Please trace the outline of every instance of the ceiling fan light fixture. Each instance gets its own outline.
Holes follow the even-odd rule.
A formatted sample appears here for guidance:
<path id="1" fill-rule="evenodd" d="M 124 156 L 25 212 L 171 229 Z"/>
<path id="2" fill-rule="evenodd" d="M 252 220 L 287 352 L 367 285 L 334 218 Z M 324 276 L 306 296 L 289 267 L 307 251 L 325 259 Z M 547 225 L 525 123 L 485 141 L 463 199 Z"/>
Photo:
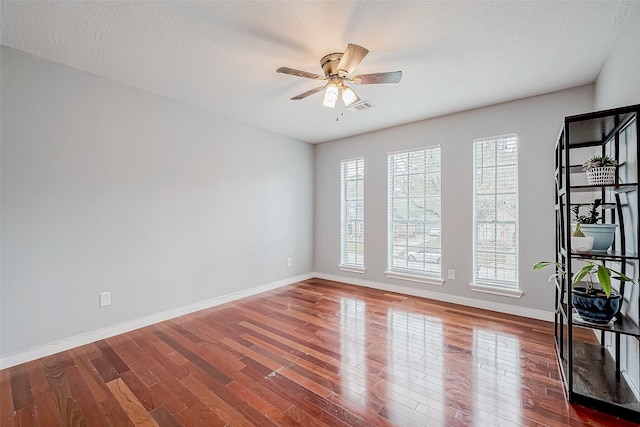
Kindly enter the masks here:
<path id="1" fill-rule="evenodd" d="M 323 105 L 330 108 L 335 108 L 335 105 L 338 98 L 339 91 L 337 85 L 332 83 L 327 86 L 324 96 Z"/>
<path id="2" fill-rule="evenodd" d="M 341 93 L 342 99 L 345 105 L 345 106 L 349 106 L 356 102 L 360 101 L 360 99 L 353 89 L 345 85 L 341 88 Z"/>
<path id="3" fill-rule="evenodd" d="M 366 48 L 353 44 L 349 44 L 344 52 L 332 53 L 324 56 L 320 62 L 324 75 L 312 73 L 287 67 L 279 67 L 275 72 L 326 82 L 323 86 L 319 86 L 291 98 L 291 100 L 301 100 L 316 93 L 324 92 L 323 105 L 330 108 L 335 108 L 339 97 L 343 104 L 348 110 L 358 111 L 363 108 L 357 108 L 367 103 L 367 108 L 372 108 L 368 101 L 362 101 L 356 93 L 349 85 L 399 83 L 402 77 L 402 71 L 362 74 L 350 77 L 353 72 L 369 52 Z"/>

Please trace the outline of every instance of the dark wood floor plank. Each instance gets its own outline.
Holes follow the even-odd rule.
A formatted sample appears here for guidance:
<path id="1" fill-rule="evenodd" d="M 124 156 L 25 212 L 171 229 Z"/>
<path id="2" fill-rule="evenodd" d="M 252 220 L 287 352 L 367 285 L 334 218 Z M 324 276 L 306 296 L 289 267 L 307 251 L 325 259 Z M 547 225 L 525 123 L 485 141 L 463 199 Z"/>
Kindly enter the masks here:
<path id="1" fill-rule="evenodd" d="M 40 360 L 35 360 L 24 364 L 25 370 L 28 377 L 32 395 L 35 397 L 36 395 L 47 392 L 49 387 L 48 382 L 44 373 L 43 367 Z"/>
<path id="2" fill-rule="evenodd" d="M 291 408 L 292 402 L 285 396 L 280 395 L 273 390 L 268 388 L 261 382 L 254 381 L 243 372 L 239 372 L 234 375 L 234 383 L 238 383 L 259 397 L 265 402 L 274 407 L 284 414 Z"/>
<path id="3" fill-rule="evenodd" d="M 62 353 L 56 355 L 47 357 L 42 360 L 43 367 L 49 384 L 50 389 L 61 417 L 65 426 L 89 426 L 86 419 L 73 395 L 69 386 L 62 367 L 66 366 L 69 367 L 68 356 Z M 63 364 L 58 363 L 59 357 Z"/>
<path id="4" fill-rule="evenodd" d="M 88 425 L 92 427 L 107 427 L 107 424 L 103 418 L 99 407 L 91 390 L 84 381 L 79 369 L 77 366 L 72 366 L 65 369 L 64 372 L 71 394 L 78 404 Z"/>
<path id="5" fill-rule="evenodd" d="M 88 387 L 96 402 L 99 403 L 112 397 L 108 388 L 89 357 L 93 356 L 96 354 L 84 352 L 75 353 L 72 349 L 70 354 L 74 355 L 75 360 L 81 375 Z"/>
<path id="6" fill-rule="evenodd" d="M 186 408 L 173 415 L 179 424 L 184 426 L 203 427 L 208 427 L 202 419 L 201 419 L 188 408 Z M 218 424 L 214 424 L 214 426 L 221 426 Z"/>
<path id="7" fill-rule="evenodd" d="M 181 400 L 173 391 L 170 387 L 166 385 L 162 382 L 156 384 L 149 388 L 150 391 L 156 400 L 160 402 L 164 406 L 173 414 L 176 414 L 186 408 L 186 403 Z"/>
<path id="8" fill-rule="evenodd" d="M 93 366 L 100 376 L 105 384 L 120 377 L 115 369 L 108 360 L 101 356 L 91 361 Z"/>
<path id="9" fill-rule="evenodd" d="M 215 339 L 212 339 L 208 342 L 195 343 L 191 340 L 176 332 L 171 328 L 167 327 L 163 328 L 160 324 L 158 329 L 164 333 L 191 353 L 196 355 L 214 368 L 221 372 L 233 372 L 242 369 L 244 366 L 240 360 L 241 354 L 235 353 Z M 183 365 L 190 360 L 183 354 L 176 350 L 175 354 L 179 354 L 182 356 L 179 360 Z M 178 362 L 178 357 L 174 361 Z"/>
<path id="10" fill-rule="evenodd" d="M 253 392 L 251 388 L 246 387 L 242 384 L 236 381 L 228 384 L 226 388 L 233 394 L 244 401 L 279 426 L 284 424 L 290 420 L 285 414 L 285 413 L 265 400 L 259 395 Z"/>
<path id="11" fill-rule="evenodd" d="M 198 380 L 192 376 L 188 376 L 180 381 L 209 408 L 213 412 L 228 425 L 232 426 L 247 427 L 252 425 L 241 413 L 240 408 L 235 408 Z"/>
<path id="12" fill-rule="evenodd" d="M 119 374 L 126 372 L 130 369 L 129 367 L 119 356 L 108 343 L 107 340 L 100 340 L 95 343 L 105 359 L 108 361 Z"/>
<path id="13" fill-rule="evenodd" d="M 30 405 L 15 411 L 14 418 L 14 425 L 17 427 L 37 427 L 38 423 L 35 411 L 34 405 Z"/>
<path id="14" fill-rule="evenodd" d="M 52 394 L 47 392 L 44 392 L 39 394 L 34 395 L 35 408 L 38 425 L 55 427 L 62 426 L 63 421 Z"/>
<path id="15" fill-rule="evenodd" d="M 159 406 L 151 411 L 150 414 L 154 420 L 155 420 L 159 427 L 180 427 L 181 425 L 171 414 L 164 406 Z"/>
<path id="16" fill-rule="evenodd" d="M 240 414 L 251 424 L 263 426 L 274 426 L 276 425 L 263 414 L 241 398 L 235 395 L 226 387 L 217 380 L 209 375 L 198 367 L 194 365 L 190 375 L 196 378 L 202 384 L 222 400 L 226 406 L 234 408 Z"/>
<path id="17" fill-rule="evenodd" d="M 148 388 L 160 382 L 159 378 L 149 371 L 149 364 L 153 361 L 153 357 L 133 340 L 129 334 L 125 336 L 123 335 L 121 340 L 114 344 L 112 347 L 131 369 L 142 382 Z"/>
<path id="18" fill-rule="evenodd" d="M 158 405 L 153 396 L 148 389 L 136 375 L 131 371 L 123 373 L 120 377 L 131 391 L 135 395 L 138 400 L 143 406 L 148 413 L 155 409 Z"/>
<path id="19" fill-rule="evenodd" d="M 9 427 L 26 425 L 43 426 L 207 426 L 364 426 L 368 427 L 425 426 L 605 426 L 628 427 L 636 424 L 566 402 L 554 353 L 553 327 L 550 323 L 320 279 L 311 279 L 163 322 L 0 371 L 0 426 Z M 586 329 L 577 331 L 574 337 L 596 344 L 596 337 Z"/>
<path id="20" fill-rule="evenodd" d="M 143 352 L 149 354 L 154 362 L 160 365 L 176 379 L 180 379 L 188 375 L 188 370 L 181 366 L 167 355 L 176 350 L 160 340 L 154 333 L 155 328 L 151 328 L 144 331 L 133 331 L 130 335 Z"/>
<path id="21" fill-rule="evenodd" d="M 166 323 L 166 325 L 177 333 L 183 336 L 195 344 L 203 344 L 207 342 L 198 335 L 198 334 L 193 332 L 179 324 L 177 320 L 172 320 Z"/>
<path id="22" fill-rule="evenodd" d="M 30 382 L 27 374 L 25 365 L 20 365 L 9 369 L 11 370 L 9 372 L 12 395 L 13 409 L 17 411 L 28 406 L 33 405 L 33 401 Z"/>
<path id="23" fill-rule="evenodd" d="M 294 425 L 314 427 L 331 427 L 331 425 L 323 422 L 319 419 L 311 414 L 304 412 L 300 407 L 293 406 L 287 410 L 286 415 L 293 421 Z"/>
<path id="24" fill-rule="evenodd" d="M 210 363 L 172 338 L 162 331 L 156 331 L 155 335 L 164 342 L 191 362 L 192 364 L 200 369 L 210 377 L 214 379 L 223 385 L 227 384 L 232 381 L 230 377 Z"/>
<path id="25" fill-rule="evenodd" d="M 9 369 L 0 370 L 0 425 L 10 427 L 13 423 L 13 399 L 11 391 L 11 384 L 10 380 Z"/>
<path id="26" fill-rule="evenodd" d="M 290 414 L 296 414 L 296 417 L 304 417 L 303 412 L 323 423 L 333 426 L 349 425 L 332 414 L 326 411 L 319 405 L 315 404 L 323 397 L 317 395 L 300 385 L 284 377 L 255 361 L 248 359 L 247 366 L 243 371 L 246 375 L 255 381 L 260 382 L 270 389 L 281 395 L 285 395 L 289 397 L 290 402 L 297 408 L 297 411 L 291 411 L 291 408 L 285 413 Z"/>
<path id="27" fill-rule="evenodd" d="M 112 394 L 111 398 L 105 400 L 99 403 L 100 409 L 103 416 L 107 423 L 112 426 L 123 427 L 130 427 L 134 426 L 133 422 L 132 422 L 123 408 L 118 401 Z"/>

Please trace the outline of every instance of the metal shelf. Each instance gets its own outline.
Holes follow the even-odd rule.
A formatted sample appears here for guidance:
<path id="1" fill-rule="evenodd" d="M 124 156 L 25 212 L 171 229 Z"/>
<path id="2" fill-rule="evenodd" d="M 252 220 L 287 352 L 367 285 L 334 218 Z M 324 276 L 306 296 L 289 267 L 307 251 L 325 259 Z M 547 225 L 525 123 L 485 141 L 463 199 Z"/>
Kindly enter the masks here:
<path id="1" fill-rule="evenodd" d="M 569 393 L 579 402 L 590 404 L 596 404 L 606 402 L 609 407 L 619 411 L 624 411 L 626 416 L 630 416 L 637 421 L 637 415 L 640 411 L 640 404 L 624 377 L 615 375 L 615 362 L 611 357 L 607 350 L 598 345 L 586 343 L 579 341 L 573 341 L 572 355 L 573 359 L 574 370 L 573 381 L 573 389 Z"/>
<path id="2" fill-rule="evenodd" d="M 617 315 L 615 321 L 606 325 L 600 325 L 583 321 L 577 314 L 576 310 L 572 308 L 571 310 L 572 324 L 579 327 L 623 334 L 638 337 L 640 337 L 640 328 L 638 325 L 634 324 L 632 320 L 621 314 Z M 566 319 L 569 312 L 569 308 L 567 304 L 563 302 L 562 307 L 562 311 Z"/>
<path id="3" fill-rule="evenodd" d="M 594 251 L 577 253 L 572 251 L 570 255 L 572 259 L 591 260 L 614 261 L 631 260 L 636 259 L 640 259 L 639 255 L 636 253 L 624 253 L 617 251 L 610 251 L 604 252 Z"/>
<path id="4" fill-rule="evenodd" d="M 640 115 L 640 104 L 617 109 L 566 117 L 556 144 L 554 182 L 556 230 L 556 261 L 565 264 L 567 276 L 555 280 L 555 339 L 556 353 L 568 400 L 635 421 L 640 420 L 640 399 L 629 385 L 621 366 L 623 344 L 634 345 L 631 341 L 640 340 L 640 322 L 637 316 L 640 299 L 637 284 L 621 283 L 615 286 L 623 296 L 622 310 L 611 324 L 599 325 L 583 321 L 571 306 L 572 291 L 570 278 L 577 266 L 570 261 L 595 260 L 604 264 L 616 263 L 616 269 L 632 277 L 638 284 L 640 267 L 640 239 L 637 234 L 640 228 L 639 182 L 619 182 L 623 179 L 638 180 L 640 135 L 637 120 Z M 604 222 L 618 225 L 612 251 L 579 253 L 570 250 L 572 214 L 571 208 L 579 204 L 573 200 L 584 200 L 585 196 L 573 198 L 579 193 L 593 193 L 606 201 L 600 208 Z M 587 180 L 577 175 L 584 173 L 582 165 L 578 165 L 575 156 L 585 157 L 586 150 L 617 158 L 616 183 L 609 185 L 570 185 L 574 182 L 581 183 Z M 628 126 L 637 126 L 634 139 L 629 139 L 633 132 L 620 136 Z M 600 342 L 612 344 L 610 349 L 600 346 L 594 333 L 598 333 Z M 640 383 L 640 377 L 631 379 L 636 384 Z M 626 307 L 629 303 L 635 305 L 630 309 Z M 635 364 L 637 359 L 625 362 Z"/>
<path id="5" fill-rule="evenodd" d="M 570 189 L 573 192 L 591 192 L 601 190 L 612 190 L 614 194 L 629 192 L 637 190 L 638 184 L 636 183 L 627 183 L 623 184 L 599 185 L 587 185 L 571 186 Z"/>

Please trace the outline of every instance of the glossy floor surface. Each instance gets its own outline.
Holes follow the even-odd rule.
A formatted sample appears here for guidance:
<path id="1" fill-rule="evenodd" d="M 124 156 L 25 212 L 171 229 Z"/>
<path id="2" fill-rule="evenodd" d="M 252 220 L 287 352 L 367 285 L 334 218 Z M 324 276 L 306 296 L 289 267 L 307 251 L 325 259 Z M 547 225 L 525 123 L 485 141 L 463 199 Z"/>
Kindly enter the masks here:
<path id="1" fill-rule="evenodd" d="M 552 324 L 322 280 L 314 279 L 209 309 L 0 371 L 1 426 L 133 426 L 248 426 L 301 425 L 308 426 L 563 426 L 602 425 L 627 426 L 631 423 L 566 403 L 554 355 Z"/>

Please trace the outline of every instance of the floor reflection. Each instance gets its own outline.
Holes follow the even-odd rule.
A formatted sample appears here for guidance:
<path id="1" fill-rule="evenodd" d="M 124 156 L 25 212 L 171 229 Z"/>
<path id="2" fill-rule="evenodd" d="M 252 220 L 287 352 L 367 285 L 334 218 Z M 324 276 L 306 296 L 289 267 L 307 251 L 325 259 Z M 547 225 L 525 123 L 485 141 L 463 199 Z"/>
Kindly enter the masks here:
<path id="1" fill-rule="evenodd" d="M 382 407 L 386 417 L 399 425 L 415 423 L 426 425 L 443 425 L 464 424 L 473 420 L 488 425 L 519 424 L 521 420 L 520 406 L 520 355 L 518 338 L 510 334 L 477 328 L 465 328 L 455 324 L 443 325 L 441 318 L 395 308 L 376 313 L 362 300 L 344 297 L 340 301 L 340 343 L 342 390 L 343 396 L 356 402 L 362 401 L 375 402 Z"/>
<path id="2" fill-rule="evenodd" d="M 411 409 L 422 416 L 421 422 L 428 420 L 433 423 L 443 423 L 443 360 L 443 340 L 442 323 L 440 319 L 420 314 L 393 309 L 387 311 L 388 337 L 388 370 L 389 374 L 386 405 L 391 412 L 402 414 L 407 412 L 405 408 Z"/>
<path id="3" fill-rule="evenodd" d="M 352 298 L 342 297 L 340 300 L 340 327 L 341 385 L 342 395 L 347 398 L 357 402 L 366 387 L 361 383 L 366 382 L 365 378 L 367 354 L 366 350 L 367 326 L 366 304 L 364 301 Z"/>
<path id="4" fill-rule="evenodd" d="M 519 423 L 521 419 L 521 407 L 520 394 L 521 394 L 519 341 L 516 336 L 489 330 L 473 329 L 473 358 L 475 377 L 473 392 L 474 419 L 479 420 L 490 425 L 500 425 L 506 422 Z"/>

